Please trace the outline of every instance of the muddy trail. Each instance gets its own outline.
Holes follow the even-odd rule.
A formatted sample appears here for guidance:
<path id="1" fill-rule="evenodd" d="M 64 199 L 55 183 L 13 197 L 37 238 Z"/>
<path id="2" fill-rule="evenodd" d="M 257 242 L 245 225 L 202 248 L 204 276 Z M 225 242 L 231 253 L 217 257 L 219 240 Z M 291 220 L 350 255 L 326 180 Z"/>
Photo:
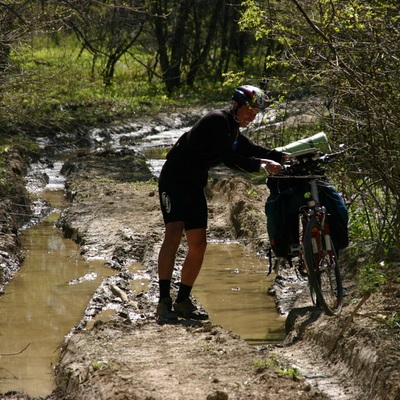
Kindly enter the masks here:
<path id="1" fill-rule="evenodd" d="M 341 399 L 400 400 L 400 368 L 399 329 L 390 329 L 381 319 L 399 308 L 399 289 L 370 297 L 356 314 L 352 314 L 362 297 L 354 283 L 357 266 L 346 263 L 346 253 L 342 256 L 346 290 L 345 307 L 339 318 L 328 317 L 310 305 L 307 287 L 290 268 L 282 268 L 276 272 L 273 287 L 264 289 L 274 296 L 278 312 L 287 315 L 287 338 L 279 344 L 255 346 L 210 321 L 203 322 L 182 320 L 175 324 L 158 325 L 154 316 L 158 291 L 156 271 L 158 251 L 161 245 L 163 226 L 158 204 L 156 180 L 149 169 L 144 155 L 125 146 L 117 148 L 93 148 L 93 136 L 90 131 L 71 134 L 70 141 L 85 146 L 91 143 L 92 149 L 78 149 L 65 160 L 62 171 L 66 178 L 65 193 L 68 204 L 57 224 L 63 235 L 79 243 L 82 256 L 86 258 L 102 258 L 111 271 L 94 293 L 79 324 L 72 328 L 62 344 L 59 361 L 54 370 L 56 389 L 46 400 L 77 399 L 272 399 Z M 267 194 L 265 185 L 252 182 L 246 177 L 222 170 L 214 175 L 207 189 L 210 214 L 208 240 L 235 241 L 264 259 L 268 240 L 265 227 L 264 204 Z M 23 251 L 18 244 L 18 228 L 28 221 L 12 219 L 1 235 L 2 280 L 4 287 L 17 271 L 23 259 Z M 97 138 L 108 138 L 112 134 L 123 135 L 128 131 L 137 133 L 136 137 L 160 133 L 155 129 L 161 123 L 176 127 L 178 115 L 170 114 L 145 121 L 149 128 L 143 131 L 143 121 L 97 131 Z M 14 204 L 23 205 L 25 211 L 30 210 L 29 195 L 22 183 L 30 160 L 17 152 L 10 157 L 15 161 L 12 171 L 19 177 L 18 203 L 15 196 L 7 205 L 7 211 Z M 145 291 L 133 290 L 131 284 L 135 277 L 128 266 L 139 261 L 150 280 Z M 53 151 L 67 145 L 56 137 L 46 139 L 41 162 L 46 165 L 58 155 Z M 0 394 L 1 399 L 33 399 L 27 395 L 15 392 Z M 198 114 L 190 113 L 179 118 L 178 127 L 189 125 Z M 110 318 L 95 320 L 107 308 L 115 311 Z M 38 173 L 34 178 L 36 185 L 46 185 L 46 177 Z M 185 253 L 180 250 L 176 265 L 176 278 Z"/>

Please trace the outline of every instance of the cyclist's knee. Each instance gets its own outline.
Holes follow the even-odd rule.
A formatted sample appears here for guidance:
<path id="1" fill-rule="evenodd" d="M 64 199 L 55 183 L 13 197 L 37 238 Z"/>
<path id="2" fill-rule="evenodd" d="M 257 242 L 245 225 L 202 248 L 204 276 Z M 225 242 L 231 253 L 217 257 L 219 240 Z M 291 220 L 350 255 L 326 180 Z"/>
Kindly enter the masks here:
<path id="1" fill-rule="evenodd" d="M 196 229 L 188 231 L 187 230 L 186 234 L 188 242 L 189 251 L 191 251 L 195 252 L 199 254 L 204 254 L 206 250 L 207 245 L 206 234 L 206 230 L 204 229 Z"/>

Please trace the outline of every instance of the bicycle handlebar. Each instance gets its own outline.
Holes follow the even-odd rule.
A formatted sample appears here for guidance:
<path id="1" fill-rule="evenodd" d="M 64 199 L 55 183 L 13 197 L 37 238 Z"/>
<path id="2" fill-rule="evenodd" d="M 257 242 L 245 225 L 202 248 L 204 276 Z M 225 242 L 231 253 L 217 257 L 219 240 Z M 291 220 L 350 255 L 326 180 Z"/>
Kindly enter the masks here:
<path id="1" fill-rule="evenodd" d="M 341 151 L 333 153 L 329 153 L 325 154 L 317 151 L 311 153 L 311 152 L 304 154 L 288 154 L 288 160 L 283 166 L 283 170 L 281 174 L 276 175 L 274 176 L 278 178 L 283 175 L 295 176 L 296 175 L 300 176 L 311 175 L 320 175 L 322 176 L 326 173 L 322 165 L 330 162 L 336 158 L 344 153 L 346 151 Z"/>

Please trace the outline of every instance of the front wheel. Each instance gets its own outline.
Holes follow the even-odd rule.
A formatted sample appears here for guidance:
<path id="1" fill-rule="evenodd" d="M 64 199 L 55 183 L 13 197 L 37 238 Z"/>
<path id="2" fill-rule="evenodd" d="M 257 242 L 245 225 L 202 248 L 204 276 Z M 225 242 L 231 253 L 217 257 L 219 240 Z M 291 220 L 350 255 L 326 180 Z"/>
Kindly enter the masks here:
<path id="1" fill-rule="evenodd" d="M 308 276 L 311 294 L 314 304 L 319 307 L 323 308 L 326 314 L 332 316 L 337 315 L 341 312 L 342 306 L 343 292 L 342 281 L 340 272 L 338 259 L 331 239 L 329 235 L 325 235 L 319 220 L 314 218 L 307 223 L 304 236 L 304 255 Z"/>

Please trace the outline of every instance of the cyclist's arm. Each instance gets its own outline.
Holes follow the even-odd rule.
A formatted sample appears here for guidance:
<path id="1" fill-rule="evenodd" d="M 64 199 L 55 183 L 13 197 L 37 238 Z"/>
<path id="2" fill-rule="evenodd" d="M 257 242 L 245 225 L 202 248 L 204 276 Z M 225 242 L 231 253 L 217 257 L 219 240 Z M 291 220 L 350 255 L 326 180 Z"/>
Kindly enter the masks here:
<path id="1" fill-rule="evenodd" d="M 244 135 L 240 134 L 238 138 L 238 145 L 237 149 L 239 153 L 245 156 L 252 156 L 261 159 L 266 159 L 275 161 L 281 163 L 285 161 L 285 157 L 283 152 L 273 149 L 269 149 L 263 146 L 257 145 Z"/>

